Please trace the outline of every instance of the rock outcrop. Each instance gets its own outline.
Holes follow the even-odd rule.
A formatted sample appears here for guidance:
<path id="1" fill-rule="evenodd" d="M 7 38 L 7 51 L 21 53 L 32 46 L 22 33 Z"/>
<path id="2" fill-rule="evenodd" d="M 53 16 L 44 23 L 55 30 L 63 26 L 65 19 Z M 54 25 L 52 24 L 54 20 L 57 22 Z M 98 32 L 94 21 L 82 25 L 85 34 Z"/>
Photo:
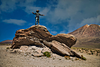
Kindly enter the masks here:
<path id="1" fill-rule="evenodd" d="M 36 26 L 33 26 L 27 29 L 23 29 L 17 30 L 15 36 L 13 40 L 12 47 L 13 48 L 20 47 L 22 45 L 33 45 L 33 44 L 37 46 L 43 46 L 41 42 L 41 41 L 45 40 L 50 37 L 52 36 L 46 28 L 45 26 L 38 25 L 34 25 Z"/>
<path id="2" fill-rule="evenodd" d="M 70 56 L 75 56 L 80 57 L 80 55 L 79 55 L 73 51 L 66 45 L 63 43 L 61 43 L 57 41 L 53 40 L 52 42 L 43 41 L 44 44 L 49 47 L 52 51 L 52 52 L 57 53 L 57 54 L 67 56 L 65 55 Z"/>
<path id="3" fill-rule="evenodd" d="M 58 34 L 56 35 L 51 37 L 46 41 L 51 41 L 55 40 L 61 43 L 63 43 L 67 45 L 69 47 L 73 46 L 76 42 L 77 40 L 73 35 L 67 34 Z"/>
<path id="4" fill-rule="evenodd" d="M 23 29 L 17 30 L 14 38 L 12 44 L 11 48 L 14 48 L 12 49 L 20 47 L 21 50 L 27 50 L 28 47 L 24 47 L 24 48 L 20 46 L 24 46 L 22 45 L 27 46 L 36 46 L 44 48 L 45 47 L 49 47 L 49 48 L 51 51 L 61 55 L 65 55 L 74 56 L 80 57 L 80 55 L 79 55 L 70 49 L 70 47 L 74 45 L 75 44 L 77 39 L 72 35 L 70 34 L 58 34 L 54 36 L 50 34 L 46 27 L 44 26 L 39 25 L 35 25 L 31 26 L 31 27 L 27 29 Z M 49 50 L 45 48 L 44 51 Z M 41 53 L 42 52 L 38 53 L 41 54 Z"/>

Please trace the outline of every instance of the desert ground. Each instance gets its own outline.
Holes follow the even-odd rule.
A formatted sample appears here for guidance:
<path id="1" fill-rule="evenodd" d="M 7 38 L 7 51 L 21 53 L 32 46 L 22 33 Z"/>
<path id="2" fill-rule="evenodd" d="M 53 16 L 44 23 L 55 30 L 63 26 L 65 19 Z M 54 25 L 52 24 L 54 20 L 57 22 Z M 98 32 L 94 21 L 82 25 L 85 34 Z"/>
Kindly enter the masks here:
<path id="1" fill-rule="evenodd" d="M 76 51 L 77 53 L 84 56 L 84 58 L 85 56 L 87 60 L 80 60 L 82 59 L 76 60 L 71 59 L 69 60 L 64 58 L 64 57 L 56 55 L 57 54 L 54 54 L 55 56 L 48 58 L 44 56 L 45 57 L 37 57 L 29 56 L 28 54 L 28 56 L 16 53 L 11 53 L 6 50 L 7 47 L 10 47 L 10 44 L 9 46 L 5 45 L 0 45 L 0 67 L 100 67 L 100 56 L 90 55 L 89 55 L 85 53 L 81 53 Z"/>

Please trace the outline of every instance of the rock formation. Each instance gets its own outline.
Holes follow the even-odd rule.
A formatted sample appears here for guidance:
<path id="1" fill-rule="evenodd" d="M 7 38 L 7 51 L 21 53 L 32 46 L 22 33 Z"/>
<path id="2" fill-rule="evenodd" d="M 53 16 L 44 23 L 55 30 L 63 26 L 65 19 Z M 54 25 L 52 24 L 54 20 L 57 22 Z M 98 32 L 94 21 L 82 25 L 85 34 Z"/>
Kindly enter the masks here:
<path id="1" fill-rule="evenodd" d="M 70 34 L 58 34 L 54 36 L 50 34 L 46 27 L 44 26 L 38 25 L 35 25 L 31 26 L 31 27 L 27 29 L 23 29 L 17 30 L 14 38 L 12 44 L 11 48 L 14 48 L 12 49 L 20 47 L 20 49 L 24 50 L 28 49 L 27 48 L 27 47 L 24 49 L 20 46 L 24 46 L 22 45 L 27 46 L 37 46 L 43 48 L 44 48 L 44 52 L 45 50 L 44 46 L 45 47 L 49 47 L 49 48 L 51 51 L 61 55 L 75 56 L 80 57 L 80 55 L 79 55 L 70 49 L 70 47 L 74 45 L 75 44 L 77 39 L 72 35 Z"/>

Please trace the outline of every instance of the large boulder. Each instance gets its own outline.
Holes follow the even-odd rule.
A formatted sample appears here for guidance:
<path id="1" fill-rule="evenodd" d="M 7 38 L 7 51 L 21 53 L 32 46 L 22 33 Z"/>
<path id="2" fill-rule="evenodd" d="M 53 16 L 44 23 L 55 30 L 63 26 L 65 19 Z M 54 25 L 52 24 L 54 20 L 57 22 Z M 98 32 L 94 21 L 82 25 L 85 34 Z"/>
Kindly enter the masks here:
<path id="1" fill-rule="evenodd" d="M 21 46 L 24 45 L 30 45 L 43 46 L 41 42 L 41 41 L 46 39 L 52 36 L 49 32 L 45 26 L 38 25 L 35 25 L 31 26 L 31 27 L 27 29 L 23 29 L 17 30 L 14 38 L 12 44 L 12 48 L 16 48 Z"/>
<path id="2" fill-rule="evenodd" d="M 64 55 L 65 57 L 65 55 L 70 56 L 75 56 L 80 57 L 80 55 L 79 55 L 73 51 L 66 45 L 63 43 L 61 43 L 57 41 L 53 40 L 52 42 L 48 42 L 44 40 L 43 43 L 47 46 L 52 50 L 52 52 L 56 53 L 60 55 Z"/>
<path id="3" fill-rule="evenodd" d="M 31 26 L 31 27 L 27 29 L 23 29 L 17 30 L 14 38 L 12 44 L 12 48 L 16 48 L 21 46 L 24 45 L 30 45 L 43 46 L 42 41 L 45 40 L 49 42 L 53 41 L 54 40 L 58 41 L 59 42 L 66 44 L 69 48 L 70 47 L 76 43 L 76 39 L 73 35 L 69 34 L 58 34 L 54 36 L 50 34 L 46 27 L 44 26 L 38 25 L 35 25 Z"/>
<path id="4" fill-rule="evenodd" d="M 63 43 L 67 45 L 69 47 L 73 46 L 76 42 L 77 39 L 75 38 L 76 37 L 70 34 L 58 34 L 56 35 L 51 37 L 46 41 L 51 41 L 55 40 L 61 43 Z"/>
<path id="5" fill-rule="evenodd" d="M 23 29 L 17 30 L 14 38 L 12 44 L 11 48 L 19 48 L 19 46 L 21 50 L 24 51 L 30 52 L 30 50 L 28 50 L 28 46 L 33 46 L 41 47 L 41 49 L 39 48 L 40 49 L 33 47 L 32 48 L 32 50 L 35 49 L 35 53 L 32 53 L 33 56 L 41 56 L 44 54 L 42 53 L 46 51 L 50 52 L 51 49 L 53 53 L 54 52 L 61 55 L 75 56 L 80 57 L 80 55 L 79 55 L 70 49 L 70 47 L 74 45 L 75 44 L 77 39 L 72 35 L 70 34 L 58 34 L 54 36 L 50 34 L 46 27 L 44 26 L 38 25 L 35 25 L 31 26 L 31 27 L 27 29 Z M 50 47 L 48 48 L 43 48 L 45 47 Z M 31 49 L 30 47 L 29 49 Z M 44 50 L 41 50 L 42 49 Z"/>

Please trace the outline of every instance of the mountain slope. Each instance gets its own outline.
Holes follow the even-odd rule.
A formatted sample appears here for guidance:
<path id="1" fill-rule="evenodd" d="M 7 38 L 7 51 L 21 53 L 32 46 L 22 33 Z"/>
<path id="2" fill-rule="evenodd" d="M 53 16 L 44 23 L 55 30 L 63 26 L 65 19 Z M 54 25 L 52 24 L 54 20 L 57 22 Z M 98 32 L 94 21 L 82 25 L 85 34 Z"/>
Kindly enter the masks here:
<path id="1" fill-rule="evenodd" d="M 100 26 L 95 24 L 90 24 L 92 25 L 85 25 L 78 29 L 68 34 L 71 34 L 75 36 L 76 36 L 77 40 L 76 44 L 73 46 L 77 47 L 81 47 L 94 48 L 100 48 Z"/>
<path id="2" fill-rule="evenodd" d="M 0 44 L 11 44 L 12 42 L 12 40 L 7 40 L 0 42 Z"/>
<path id="3" fill-rule="evenodd" d="M 98 37 L 99 36 L 100 38 L 100 26 L 95 24 L 90 24 L 92 25 L 85 25 L 78 29 L 68 34 L 72 34 L 77 37 Z"/>

